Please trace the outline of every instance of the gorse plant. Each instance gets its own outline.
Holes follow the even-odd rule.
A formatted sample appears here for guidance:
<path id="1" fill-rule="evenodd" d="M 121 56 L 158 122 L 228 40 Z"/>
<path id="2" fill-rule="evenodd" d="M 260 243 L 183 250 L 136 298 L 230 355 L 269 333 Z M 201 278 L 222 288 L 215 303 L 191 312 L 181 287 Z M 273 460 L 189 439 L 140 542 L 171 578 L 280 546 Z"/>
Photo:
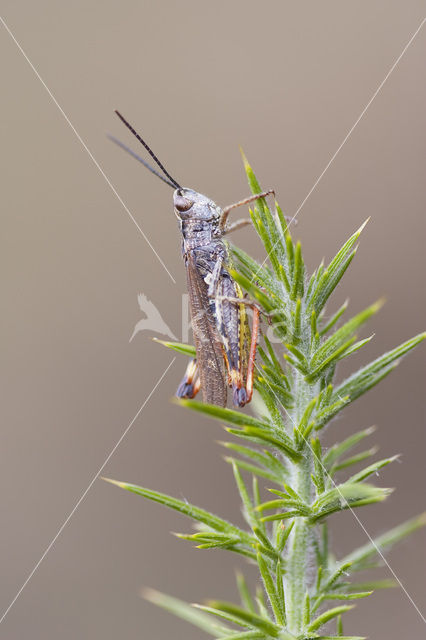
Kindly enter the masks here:
<path id="1" fill-rule="evenodd" d="M 111 481 L 118 486 L 183 513 L 196 522 L 196 532 L 179 535 L 202 549 L 218 548 L 244 555 L 258 567 L 259 587 L 252 595 L 243 576 L 236 576 L 242 604 L 214 601 L 201 605 L 191 605 L 154 591 L 147 591 L 147 598 L 198 627 L 215 638 L 238 640 L 278 638 L 282 639 L 343 638 L 355 640 L 359 637 L 343 635 L 342 615 L 353 607 L 348 602 L 368 596 L 376 589 L 391 586 L 389 579 L 359 584 L 353 575 L 376 562 L 391 545 L 426 524 L 425 514 L 416 517 L 337 560 L 329 547 L 328 519 L 331 514 L 386 500 L 391 490 L 373 485 L 370 481 L 372 475 L 396 458 L 378 459 L 355 473 L 352 468 L 375 454 L 373 449 L 353 454 L 352 449 L 373 433 L 373 429 L 364 429 L 323 451 L 320 437 L 327 424 L 348 405 L 379 382 L 393 370 L 401 357 L 425 338 L 426 334 L 420 334 L 366 365 L 342 382 L 335 383 L 336 365 L 358 350 L 371 339 L 357 340 L 356 333 L 380 307 L 379 301 L 343 324 L 346 303 L 330 318 L 324 315 L 325 305 L 355 255 L 358 238 L 364 225 L 350 237 L 327 267 L 321 264 L 308 280 L 299 243 L 294 244 L 280 207 L 272 213 L 265 200 L 259 200 L 251 214 L 253 224 L 266 250 L 269 263 L 260 265 L 240 249 L 232 248 L 237 269 L 231 274 L 263 311 L 281 344 L 274 345 L 264 336 L 263 347 L 259 346 L 256 381 L 255 417 L 239 411 L 183 400 L 181 404 L 220 421 L 235 440 L 222 443 L 227 449 L 241 500 L 247 528 L 243 529 L 203 509 L 161 493 L 122 482 Z M 249 165 L 244 161 L 251 192 L 260 193 L 261 189 Z M 258 479 L 266 485 L 273 499 L 262 502 Z M 175 349 L 194 356 L 193 347 L 168 342 Z M 347 471 L 347 480 L 337 483 L 335 473 L 342 470 Z"/>

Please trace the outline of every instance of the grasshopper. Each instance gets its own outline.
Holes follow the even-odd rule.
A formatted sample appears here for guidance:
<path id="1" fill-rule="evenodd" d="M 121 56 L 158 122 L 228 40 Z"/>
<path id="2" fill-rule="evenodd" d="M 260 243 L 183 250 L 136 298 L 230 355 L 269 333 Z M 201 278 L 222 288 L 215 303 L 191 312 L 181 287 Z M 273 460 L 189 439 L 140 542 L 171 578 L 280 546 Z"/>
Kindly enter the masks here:
<path id="1" fill-rule="evenodd" d="M 229 251 L 224 236 L 246 224 L 250 224 L 250 220 L 240 220 L 231 225 L 227 224 L 229 214 L 232 209 L 275 193 L 271 190 L 251 196 L 222 209 L 213 201 L 203 194 L 188 188 L 184 188 L 171 176 L 146 143 L 120 113 L 116 111 L 118 116 L 149 153 L 164 175 L 115 138 L 110 137 L 113 141 L 139 161 L 154 174 L 174 189 L 173 204 L 182 238 L 182 254 L 186 269 L 191 321 L 196 351 L 196 359 L 190 361 L 175 395 L 181 398 L 193 398 L 201 388 L 204 402 L 226 407 L 227 397 L 227 386 L 231 386 L 234 406 L 241 407 L 251 401 L 253 390 L 253 376 L 260 321 L 260 308 L 245 298 L 241 289 L 229 272 L 231 265 Z M 246 307 L 253 308 L 252 330 L 250 331 Z"/>

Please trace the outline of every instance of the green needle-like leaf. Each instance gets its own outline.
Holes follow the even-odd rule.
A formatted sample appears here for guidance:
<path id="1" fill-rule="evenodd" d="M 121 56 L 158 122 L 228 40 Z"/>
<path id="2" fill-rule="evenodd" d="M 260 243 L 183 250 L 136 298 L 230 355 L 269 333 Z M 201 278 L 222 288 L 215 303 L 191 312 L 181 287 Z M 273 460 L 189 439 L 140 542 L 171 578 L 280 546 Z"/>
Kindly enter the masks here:
<path id="1" fill-rule="evenodd" d="M 309 382 L 314 381 L 318 378 L 323 371 L 328 367 L 333 366 L 348 353 L 349 350 L 352 346 L 355 339 L 353 336 L 333 352 L 328 355 L 315 369 L 311 369 L 307 375 L 307 379 Z"/>
<path id="2" fill-rule="evenodd" d="M 320 336 L 324 335 L 330 331 L 333 326 L 337 323 L 340 318 L 345 312 L 348 306 L 349 301 L 347 299 L 344 303 L 330 319 L 323 326 L 320 331 Z"/>
<path id="3" fill-rule="evenodd" d="M 269 429 L 269 425 L 247 414 L 238 411 L 196 401 L 183 399 L 180 399 L 175 401 L 181 405 L 197 412 L 203 413 L 220 421 L 229 424 L 241 426 L 251 425 L 263 429 Z"/>
<path id="4" fill-rule="evenodd" d="M 326 611 L 320 615 L 309 625 L 308 630 L 310 632 L 318 630 L 322 626 L 328 622 L 332 619 L 352 609 L 353 606 L 344 605 L 346 606 L 340 606 Z"/>
<path id="5" fill-rule="evenodd" d="M 343 441 L 332 446 L 325 454 L 323 459 L 326 469 L 331 469 L 340 457 L 354 447 L 366 437 L 370 436 L 375 431 L 375 427 L 373 426 L 353 434 Z"/>
<path id="6" fill-rule="evenodd" d="M 191 345 L 175 342 L 166 341 L 160 340 L 156 338 L 153 338 L 154 341 L 173 350 L 188 356 L 192 358 L 196 357 L 195 347 Z"/>
<path id="7" fill-rule="evenodd" d="M 341 563 L 351 563 L 352 569 L 363 568 L 365 563 L 380 552 L 390 549 L 393 545 L 426 525 L 426 512 L 425 512 L 392 529 L 356 550 L 352 552 L 342 559 Z"/>
<path id="8" fill-rule="evenodd" d="M 357 592 L 368 591 L 373 592 L 377 590 L 382 589 L 394 588 L 398 586 L 398 584 L 395 580 L 389 579 L 383 579 L 381 580 L 376 580 L 360 583 L 351 583 L 347 584 L 345 588 L 347 592 Z"/>
<path id="9" fill-rule="evenodd" d="M 346 562 L 344 563 L 340 563 L 338 567 L 328 576 L 327 580 L 323 583 L 322 589 L 325 593 L 332 589 L 341 576 L 349 571 L 351 567 L 351 562 Z"/>
<path id="10" fill-rule="evenodd" d="M 318 402 L 318 398 L 316 397 L 311 400 L 307 406 L 299 423 L 295 430 L 296 436 L 299 437 L 304 435 L 306 431 L 306 428 L 311 417 L 313 411 Z"/>
<path id="11" fill-rule="evenodd" d="M 347 458 L 344 458 L 341 462 L 337 463 L 331 468 L 330 473 L 332 475 L 336 472 L 347 468 L 355 465 L 373 456 L 377 453 L 377 447 L 372 447 L 371 449 L 364 451 Z"/>
<path id="12" fill-rule="evenodd" d="M 240 472 L 234 460 L 232 464 L 234 476 L 236 483 L 244 508 L 244 512 L 245 518 L 247 522 L 252 528 L 257 526 L 258 519 L 252 503 Z"/>
<path id="13" fill-rule="evenodd" d="M 276 541 L 276 545 L 277 551 L 280 555 L 283 551 L 289 536 L 294 526 L 294 521 L 287 525 L 280 523 L 277 530 Z"/>
<path id="14" fill-rule="evenodd" d="M 204 533 L 188 534 L 175 534 L 178 538 L 190 541 L 193 541 L 197 543 L 196 547 L 199 549 L 222 548 L 231 548 L 240 543 L 240 537 L 228 534 L 216 532 L 202 532 Z"/>
<path id="15" fill-rule="evenodd" d="M 392 370 L 395 362 L 425 339 L 426 333 L 422 333 L 404 343 L 375 360 L 368 365 L 362 368 L 338 386 L 334 393 L 334 397 L 343 396 L 348 396 L 352 401 L 367 391 Z"/>
<path id="16" fill-rule="evenodd" d="M 383 501 L 391 493 L 391 489 L 380 488 L 362 483 L 345 483 L 325 492 L 313 503 L 312 508 L 315 514 L 312 518 L 317 519 L 338 511 Z"/>
<path id="17" fill-rule="evenodd" d="M 285 600 L 284 583 L 284 579 L 282 565 L 282 561 L 278 560 L 276 567 L 276 589 L 277 597 L 280 608 L 282 615 L 283 620 L 283 624 L 286 624 L 286 607 Z"/>
<path id="18" fill-rule="evenodd" d="M 231 634 L 233 629 L 224 625 L 220 624 L 211 616 L 178 599 L 159 592 L 152 589 L 144 589 L 143 594 L 145 599 L 165 609 L 176 616 L 190 623 L 211 635 L 215 637 Z"/>
<path id="19" fill-rule="evenodd" d="M 321 311 L 330 295 L 337 285 L 351 262 L 356 252 L 355 245 L 363 229 L 368 221 L 367 219 L 363 224 L 349 239 L 340 250 L 323 273 L 313 293 L 309 303 L 315 310 L 317 314 Z"/>
<path id="20" fill-rule="evenodd" d="M 189 503 L 158 492 L 135 485 L 106 478 L 103 479 L 121 488 L 178 511 L 183 514 L 216 530 L 239 536 L 242 542 L 251 543 L 253 539 L 250 535 L 233 525 L 209 512 L 199 508 Z"/>
<path id="21" fill-rule="evenodd" d="M 296 245 L 294 256 L 294 263 L 293 284 L 292 288 L 291 297 L 294 300 L 296 300 L 298 296 L 302 296 L 304 287 L 304 267 L 302 255 L 300 241 Z"/>
<path id="22" fill-rule="evenodd" d="M 385 459 L 380 460 L 372 464 L 356 474 L 350 477 L 347 482 L 352 483 L 361 482 L 369 476 L 378 472 L 378 470 L 391 463 L 399 458 L 397 455 L 392 457 Z"/>
<path id="23" fill-rule="evenodd" d="M 269 571 L 268 566 L 262 554 L 258 552 L 257 559 L 259 568 L 263 581 L 266 592 L 274 614 L 276 623 L 282 626 L 284 624 L 285 614 L 276 589 L 276 586 L 272 577 Z"/>
<path id="24" fill-rule="evenodd" d="M 261 616 L 268 619 L 269 617 L 269 613 L 266 605 L 264 589 L 259 585 L 258 585 L 256 589 L 256 602 L 259 614 Z"/>
<path id="25" fill-rule="evenodd" d="M 311 618 L 310 597 L 308 592 L 305 593 L 305 594 L 303 606 L 303 624 L 305 628 L 309 625 Z"/>
<path id="26" fill-rule="evenodd" d="M 278 626 L 271 621 L 251 612 L 230 603 L 219 601 L 209 601 L 207 607 L 199 607 L 208 612 L 221 616 L 228 616 L 241 625 L 251 627 L 268 634 L 273 637 L 278 637 L 280 629 Z"/>
<path id="27" fill-rule="evenodd" d="M 247 583 L 242 573 L 237 572 L 236 576 L 238 589 L 240 594 L 242 604 L 244 608 L 254 613 L 255 613 L 255 607 L 251 596 L 249 590 Z"/>
<path id="28" fill-rule="evenodd" d="M 381 308 L 383 301 L 380 300 L 361 312 L 355 316 L 336 331 L 326 340 L 316 352 L 312 359 L 312 366 L 317 367 L 350 338 L 351 338 L 358 329 L 373 315 Z"/>
<path id="29" fill-rule="evenodd" d="M 269 480 L 276 483 L 280 484 L 280 480 L 276 476 L 270 472 L 255 465 L 249 463 L 245 461 L 236 459 L 229 457 L 225 457 L 225 461 L 247 471 Z"/>
<path id="30" fill-rule="evenodd" d="M 366 591 L 364 592 L 342 593 L 327 593 L 323 595 L 323 600 L 350 600 L 361 599 L 370 596 L 374 591 Z"/>
<path id="31" fill-rule="evenodd" d="M 263 511 L 271 509 L 278 509 L 285 508 L 294 509 L 298 511 L 302 515 L 307 516 L 311 515 L 311 511 L 310 507 L 299 500 L 288 498 L 283 499 L 274 500 L 263 503 L 257 507 L 257 511 Z"/>
<path id="32" fill-rule="evenodd" d="M 322 460 L 322 454 L 320 441 L 317 437 L 311 440 L 311 449 L 313 454 L 314 470 L 313 479 L 316 487 L 319 494 L 323 493 L 325 489 L 325 481 L 324 466 Z"/>
<path id="33" fill-rule="evenodd" d="M 260 542 L 258 549 L 264 554 L 266 550 L 266 555 L 272 558 L 276 561 L 279 557 L 277 553 L 269 539 L 262 529 L 261 529 L 259 525 L 255 525 L 253 528 L 253 532 L 256 536 Z"/>
<path id="34" fill-rule="evenodd" d="M 194 602 L 192 606 L 202 611 L 217 617 L 233 624 L 241 626 L 245 628 L 252 626 L 243 621 L 239 618 L 227 612 L 219 610 L 219 609 L 205 605 L 201 605 Z"/>
<path id="35" fill-rule="evenodd" d="M 228 432 L 241 437 L 246 437 L 262 443 L 267 446 L 271 446 L 279 450 L 292 460 L 297 460 L 301 458 L 301 455 L 292 446 L 288 444 L 288 439 L 282 432 L 276 436 L 271 435 L 270 431 L 262 428 L 248 426 L 241 429 L 242 430 L 231 429 L 227 429 Z"/>
<path id="36" fill-rule="evenodd" d="M 246 446 L 231 442 L 220 442 L 220 444 L 233 451 L 250 459 L 265 468 L 275 481 L 279 481 L 281 482 L 288 477 L 288 471 L 282 462 L 267 452 L 262 452 Z"/>

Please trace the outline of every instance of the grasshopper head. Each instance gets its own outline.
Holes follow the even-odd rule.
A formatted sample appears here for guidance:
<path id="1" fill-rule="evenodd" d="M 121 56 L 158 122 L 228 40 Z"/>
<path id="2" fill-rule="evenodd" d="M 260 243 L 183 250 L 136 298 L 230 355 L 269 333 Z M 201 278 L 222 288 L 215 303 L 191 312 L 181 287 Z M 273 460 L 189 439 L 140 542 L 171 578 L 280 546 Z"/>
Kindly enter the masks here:
<path id="1" fill-rule="evenodd" d="M 207 197 L 191 189 L 183 188 L 179 188 L 174 191 L 173 200 L 175 213 L 178 218 L 182 220 L 187 220 L 192 219 L 210 221 L 218 221 L 221 216 L 221 209 L 211 200 Z"/>

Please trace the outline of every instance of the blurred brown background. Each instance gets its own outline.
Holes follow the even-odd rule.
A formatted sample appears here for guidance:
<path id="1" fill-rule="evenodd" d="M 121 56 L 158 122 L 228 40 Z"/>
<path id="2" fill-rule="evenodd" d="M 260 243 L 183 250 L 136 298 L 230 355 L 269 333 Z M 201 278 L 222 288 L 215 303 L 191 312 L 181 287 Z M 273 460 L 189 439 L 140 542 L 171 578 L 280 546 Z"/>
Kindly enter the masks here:
<path id="1" fill-rule="evenodd" d="M 226 205 L 248 194 L 238 149 L 241 143 L 265 188 L 274 187 L 287 214 L 295 212 L 423 19 L 425 2 L 242 2 L 23 2 L 3 1 L 3 18 L 175 278 L 173 283 L 4 28 L 0 29 L 2 72 L 2 338 L 1 557 L 0 608 L 6 609 L 173 357 L 142 332 L 129 344 L 134 325 L 142 316 L 135 297 L 141 291 L 158 306 L 166 322 L 178 333 L 185 280 L 170 190 L 105 138 L 109 131 L 140 151 L 112 111 L 118 107 L 143 134 L 176 179 Z M 300 212 L 295 234 L 302 239 L 306 259 L 311 270 L 324 255 L 328 260 L 345 239 L 370 215 L 357 256 L 329 308 L 334 309 L 349 295 L 353 313 L 385 294 L 387 306 L 369 325 L 377 337 L 342 373 L 425 329 L 425 206 L 424 171 L 426 88 L 424 77 L 426 26 L 420 32 Z M 198 552 L 168 532 L 189 530 L 184 518 L 97 480 L 2 623 L 1 637 L 9 640 L 97 638 L 199 638 L 201 633 L 139 599 L 140 587 L 148 585 L 191 601 L 210 597 L 236 598 L 233 571 L 245 563 L 225 552 Z M 104 475 L 157 488 L 238 520 L 238 501 L 231 474 L 215 441 L 224 437 L 218 425 L 181 410 L 169 402 L 186 361 L 179 357 L 103 470 Z M 402 463 L 385 470 L 378 482 L 398 488 L 387 504 L 357 512 L 370 533 L 376 534 L 425 509 L 424 432 L 425 348 L 420 346 L 391 377 L 349 409 L 329 430 L 328 441 L 375 423 L 382 456 L 402 452 Z M 361 603 L 349 617 L 344 631 L 387 640 L 424 637 L 424 622 L 401 590 L 391 590 Z M 425 533 L 421 532 L 391 553 L 388 560 L 412 597 L 425 614 Z M 351 514 L 335 519 L 335 547 L 338 555 L 367 539 Z M 262 251 L 250 230 L 243 230 L 237 243 L 262 258 Z"/>

